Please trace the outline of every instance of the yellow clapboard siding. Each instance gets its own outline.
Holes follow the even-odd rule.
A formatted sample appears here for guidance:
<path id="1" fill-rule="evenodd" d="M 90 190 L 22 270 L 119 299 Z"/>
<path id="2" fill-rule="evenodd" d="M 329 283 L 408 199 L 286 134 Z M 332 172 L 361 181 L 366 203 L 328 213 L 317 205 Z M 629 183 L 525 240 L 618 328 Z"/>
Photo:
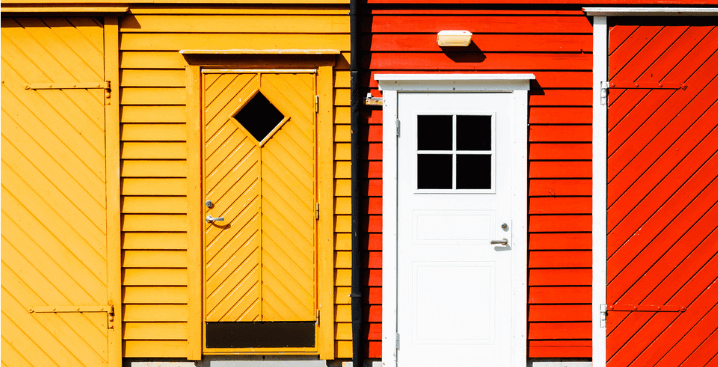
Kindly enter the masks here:
<path id="1" fill-rule="evenodd" d="M 335 272 L 335 285 L 338 286 L 351 286 L 351 269 L 336 269 Z"/>
<path id="2" fill-rule="evenodd" d="M 335 323 L 335 340 L 339 341 L 348 340 L 352 340 L 352 324 L 350 323 Z"/>
<path id="3" fill-rule="evenodd" d="M 121 106 L 120 111 L 120 123 L 181 123 L 185 122 L 186 116 L 186 106 Z"/>
<path id="4" fill-rule="evenodd" d="M 337 142 L 351 142 L 351 129 L 350 125 L 337 125 L 335 126 L 335 130 L 334 141 Z"/>
<path id="5" fill-rule="evenodd" d="M 338 304 L 351 304 L 351 300 L 350 296 L 351 292 L 351 287 L 343 286 L 337 286 L 339 287 L 335 287 L 335 296 L 336 294 L 335 303 Z"/>
<path id="6" fill-rule="evenodd" d="M 186 159 L 186 143 L 182 142 L 123 142 L 121 145 L 121 159 Z"/>
<path id="7" fill-rule="evenodd" d="M 139 196 L 150 195 L 177 196 L 180 195 L 186 195 L 186 179 L 180 178 L 122 178 L 122 195 L 135 195 Z"/>
<path id="8" fill-rule="evenodd" d="M 349 143 L 335 143 L 335 160 L 343 160 L 347 161 L 351 160 L 351 144 Z"/>
<path id="9" fill-rule="evenodd" d="M 186 250 L 124 250 L 122 254 L 122 268 L 187 268 L 187 254 Z"/>
<path id="10" fill-rule="evenodd" d="M 280 6 L 274 5 L 270 7 L 245 7 L 228 5 L 227 7 L 215 5 L 204 5 L 201 7 L 183 6 L 163 7 L 149 7 L 141 5 L 137 5 L 130 8 L 130 13 L 135 14 L 187 14 L 191 15 L 198 14 L 220 14 L 224 15 L 231 14 L 298 14 L 307 15 L 324 14 L 347 15 L 347 8 L 343 6 L 314 6 L 310 7 L 302 6 L 298 7 L 289 5 Z"/>
<path id="11" fill-rule="evenodd" d="M 336 179 L 335 182 L 335 196 L 351 196 L 351 180 L 349 179 Z"/>
<path id="12" fill-rule="evenodd" d="M 351 269 L 351 251 L 335 251 L 335 268 L 338 269 Z"/>
<path id="13" fill-rule="evenodd" d="M 186 231 L 187 217 L 185 214 L 123 214 L 122 227 L 122 231 L 133 232 L 138 232 L 142 231 L 151 232 L 166 232 L 164 231 L 175 232 Z"/>
<path id="14" fill-rule="evenodd" d="M 187 198 L 183 196 L 175 197 L 141 196 L 129 196 L 121 198 L 121 209 L 122 213 L 136 213 L 155 214 L 168 213 L 178 214 L 187 212 Z"/>
<path id="15" fill-rule="evenodd" d="M 133 322 L 125 322 L 124 327 L 123 340 L 187 340 L 187 322 L 166 322 L 162 323 L 156 322 L 145 322 L 141 323 Z"/>
<path id="16" fill-rule="evenodd" d="M 170 178 L 174 177 L 179 178 L 183 178 L 187 176 L 187 168 L 185 160 L 121 160 L 121 177 L 165 177 Z"/>
<path id="17" fill-rule="evenodd" d="M 351 215 L 336 215 L 335 218 L 335 232 L 351 232 Z"/>
<path id="18" fill-rule="evenodd" d="M 185 124 L 122 124 L 121 135 L 121 141 L 186 141 L 187 135 Z"/>
<path id="19" fill-rule="evenodd" d="M 350 106 L 351 98 L 351 91 L 352 90 L 343 88 L 341 89 L 335 89 L 334 100 L 335 107 L 336 106 Z"/>
<path id="20" fill-rule="evenodd" d="M 335 214 L 342 215 L 351 215 L 351 198 L 347 197 L 336 197 L 335 200 Z"/>
<path id="21" fill-rule="evenodd" d="M 120 103 L 123 105 L 185 105 L 186 101 L 186 90 L 183 88 L 153 88 L 155 87 L 142 88 L 124 87 L 121 92 Z"/>
<path id="22" fill-rule="evenodd" d="M 352 342 L 350 341 L 337 341 L 336 344 L 335 357 L 338 358 L 351 358 L 352 356 L 353 351 L 352 346 Z"/>
<path id="23" fill-rule="evenodd" d="M 336 233 L 335 236 L 335 249 L 338 250 L 347 250 L 347 251 L 351 250 L 351 233 Z"/>
<path id="24" fill-rule="evenodd" d="M 152 33 L 216 33 L 220 32 L 243 33 L 300 33 L 304 34 L 345 33 L 349 33 L 349 17 L 345 15 L 320 15 L 312 17 L 309 22 L 306 15 L 263 15 L 259 14 L 245 15 L 204 15 L 196 14 L 179 17 L 174 15 L 136 15 L 124 16 L 120 23 L 120 32 L 125 33 L 131 32 Z"/>
<path id="25" fill-rule="evenodd" d="M 351 107 L 343 107 L 339 106 L 334 108 L 334 120 L 336 125 L 351 125 Z"/>
<path id="26" fill-rule="evenodd" d="M 336 306 L 335 307 L 335 321 L 338 322 L 346 322 L 351 323 L 352 319 L 351 318 L 351 305 L 338 305 Z"/>
<path id="27" fill-rule="evenodd" d="M 349 70 L 350 68 L 350 62 L 351 54 L 348 48 L 346 50 L 341 52 L 339 56 L 337 58 L 337 62 L 335 66 L 336 70 L 342 71 L 345 70 Z"/>
<path id="28" fill-rule="evenodd" d="M 122 238 L 122 246 L 123 250 L 136 249 L 187 249 L 187 233 L 144 233 L 123 233 Z"/>
<path id="29" fill-rule="evenodd" d="M 181 286 L 125 286 L 123 289 L 123 304 L 178 304 L 187 303 L 188 300 L 187 287 Z"/>
<path id="30" fill-rule="evenodd" d="M 181 56 L 177 51 L 185 49 L 220 50 L 239 49 L 262 50 L 289 49 L 320 49 L 345 50 L 349 49 L 350 38 L 348 34 L 331 34 L 313 35 L 309 37 L 305 34 L 278 33 L 274 34 L 224 34 L 220 37 L 209 37 L 205 34 L 197 33 L 122 33 L 120 40 L 120 46 L 123 55 L 121 67 L 125 69 L 141 69 L 145 68 L 170 69 L 178 68 L 184 66 L 184 61 L 168 54 L 171 52 L 131 52 L 135 51 L 173 51 L 177 56 Z M 157 65 L 150 65 L 155 61 Z M 142 55 L 146 53 L 150 55 Z"/>
<path id="31" fill-rule="evenodd" d="M 336 161 L 335 164 L 335 172 L 334 177 L 338 179 L 350 179 L 351 177 L 351 162 L 349 161 Z"/>
<path id="32" fill-rule="evenodd" d="M 123 341 L 124 357 L 129 358 L 161 358 L 184 357 L 186 356 L 187 348 L 187 341 L 169 341 L 171 340 L 153 341 L 138 340 L 136 341 Z"/>
<path id="33" fill-rule="evenodd" d="M 336 71 L 335 74 L 334 87 L 337 88 L 350 88 L 351 84 L 351 75 L 350 71 Z"/>
<path id="34" fill-rule="evenodd" d="M 134 52 L 122 51 L 120 54 L 120 68 L 125 69 L 180 69 L 185 67 L 186 63 L 182 55 L 178 52 L 179 48 L 169 48 L 175 52 L 150 51 L 152 52 Z M 163 50 L 167 48 L 158 47 L 159 45 L 146 45 L 144 49 L 151 50 Z M 125 38 L 121 35 L 120 49 L 123 49 L 123 42 Z M 134 35 L 139 36 L 140 40 L 144 40 L 145 35 Z"/>
<path id="35" fill-rule="evenodd" d="M 123 286 L 187 286 L 187 269 L 123 269 Z"/>
<path id="36" fill-rule="evenodd" d="M 121 87 L 185 87 L 185 71 L 181 69 L 167 70 L 139 70 L 130 69 L 126 70 L 121 70 Z"/>
<path id="37" fill-rule="evenodd" d="M 187 317 L 187 305 L 123 305 L 124 322 L 144 322 L 148 321 L 159 322 L 185 321 Z"/>

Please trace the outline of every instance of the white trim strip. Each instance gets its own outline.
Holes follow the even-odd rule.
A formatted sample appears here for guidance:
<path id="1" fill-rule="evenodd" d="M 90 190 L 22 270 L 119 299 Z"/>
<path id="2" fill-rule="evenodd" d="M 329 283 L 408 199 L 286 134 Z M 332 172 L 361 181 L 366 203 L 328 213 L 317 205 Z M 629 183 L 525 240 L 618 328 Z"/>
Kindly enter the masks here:
<path id="1" fill-rule="evenodd" d="M 592 145 L 593 149 L 592 196 L 592 234 L 593 252 L 592 307 L 592 358 L 593 366 L 606 366 L 606 334 L 605 321 L 601 322 L 601 305 L 606 303 L 606 279 L 607 251 L 606 247 L 607 229 L 606 216 L 607 182 L 607 99 L 603 95 L 602 84 L 607 83 L 608 31 L 606 16 L 594 16 L 593 39 L 593 137 Z"/>
<path id="2" fill-rule="evenodd" d="M 682 7 L 678 8 L 660 7 L 584 7 L 583 10 L 589 16 L 675 16 L 713 16 L 718 15 L 718 8 L 702 8 L 694 7 L 690 8 Z"/>

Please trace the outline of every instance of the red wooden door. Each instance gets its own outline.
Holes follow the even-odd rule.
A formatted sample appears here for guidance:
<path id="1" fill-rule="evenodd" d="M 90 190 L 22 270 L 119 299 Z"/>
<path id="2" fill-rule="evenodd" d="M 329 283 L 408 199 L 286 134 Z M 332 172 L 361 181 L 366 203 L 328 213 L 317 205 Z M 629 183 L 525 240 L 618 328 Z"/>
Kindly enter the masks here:
<path id="1" fill-rule="evenodd" d="M 718 363 L 718 229 L 718 102 L 718 28 L 699 19 L 634 21 L 628 19 L 610 27 L 609 45 L 608 220 L 607 357 L 609 366 L 701 366 Z"/>

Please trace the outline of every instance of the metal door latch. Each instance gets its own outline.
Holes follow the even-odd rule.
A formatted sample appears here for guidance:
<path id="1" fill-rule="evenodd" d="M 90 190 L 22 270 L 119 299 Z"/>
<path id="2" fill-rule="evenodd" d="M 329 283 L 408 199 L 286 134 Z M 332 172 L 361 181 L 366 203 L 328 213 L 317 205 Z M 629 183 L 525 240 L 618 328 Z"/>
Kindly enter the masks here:
<path id="1" fill-rule="evenodd" d="M 206 219 L 205 217 L 207 223 L 210 223 L 220 221 L 224 221 L 224 217 L 218 217 L 216 218 L 211 215 L 207 215 Z"/>

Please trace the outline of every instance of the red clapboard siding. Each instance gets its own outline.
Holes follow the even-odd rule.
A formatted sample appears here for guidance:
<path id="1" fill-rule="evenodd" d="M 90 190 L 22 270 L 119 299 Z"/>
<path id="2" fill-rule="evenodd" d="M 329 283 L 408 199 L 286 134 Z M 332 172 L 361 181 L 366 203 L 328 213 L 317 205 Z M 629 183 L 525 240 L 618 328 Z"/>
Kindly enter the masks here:
<path id="1" fill-rule="evenodd" d="M 590 358 L 592 355 L 592 346 L 590 340 L 528 340 L 528 358 Z"/>
<path id="2" fill-rule="evenodd" d="M 455 29 L 467 30 L 473 33 L 537 33 L 541 34 L 548 33 L 579 33 L 592 34 L 593 30 L 588 17 L 582 16 L 563 16 L 541 15 L 528 16 L 522 15 L 508 16 L 470 16 L 456 15 L 446 16 L 424 15 L 406 15 L 402 16 L 384 15 L 375 15 L 370 18 L 364 17 L 361 21 L 361 32 L 382 33 L 394 33 L 398 30 L 410 30 L 414 33 L 431 33 L 435 34 L 445 29 L 449 23 Z"/>
<path id="3" fill-rule="evenodd" d="M 542 107 L 534 106 L 529 111 L 529 125 L 546 124 L 591 124 L 592 120 L 592 109 L 589 107 Z M 583 84 L 586 85 L 590 85 L 590 82 Z"/>
<path id="4" fill-rule="evenodd" d="M 529 178 L 592 178 L 592 165 L 590 161 L 534 161 L 529 163 Z"/>
<path id="5" fill-rule="evenodd" d="M 569 322 L 580 322 L 591 321 L 591 307 L 590 303 L 585 305 L 529 305 L 529 322 L 544 321 Z"/>
<path id="6" fill-rule="evenodd" d="M 590 232 L 591 230 L 592 220 L 590 215 L 531 215 L 529 219 L 529 232 L 533 233 L 540 232 Z"/>
<path id="7" fill-rule="evenodd" d="M 529 181 L 529 196 L 586 196 L 591 195 L 592 185 L 590 179 L 533 179 Z"/>
<path id="8" fill-rule="evenodd" d="M 509 34 L 473 34 L 472 41 L 484 52 L 592 52 L 592 35 L 577 35 L 568 41 L 564 35 L 530 34 L 523 34 L 519 37 Z M 371 47 L 371 52 L 389 52 L 399 50 L 407 52 L 444 52 L 435 42 L 436 34 L 375 34 L 363 36 L 361 40 L 363 48 L 367 49 Z"/>
<path id="9" fill-rule="evenodd" d="M 500 70 L 591 70 L 592 54 L 544 53 L 468 53 L 462 52 L 440 53 L 409 53 L 376 53 L 368 57 L 362 57 L 361 62 L 362 68 L 377 69 L 416 70 L 428 64 L 432 66 L 430 70 L 452 69 L 457 70 L 475 70 L 479 71 Z"/>
<path id="10" fill-rule="evenodd" d="M 492 4 L 490 5 L 503 4 L 509 5 L 524 4 L 532 5 L 539 4 L 551 4 L 564 5 L 569 4 L 590 5 L 599 4 L 603 5 L 607 4 L 626 5 L 634 4 L 637 5 L 657 5 L 657 0 L 634 0 L 630 1 L 618 0 L 587 0 L 579 2 L 575 1 L 555 0 L 452 0 L 448 1 L 432 0 L 368 0 L 368 4 L 438 4 L 442 5 L 451 4 Z M 667 5 L 703 5 L 718 4 L 713 0 L 661 0 L 658 4 Z"/>
<path id="11" fill-rule="evenodd" d="M 590 322 L 529 322 L 528 339 L 532 340 L 541 339 L 591 339 L 591 333 Z"/>
<path id="12" fill-rule="evenodd" d="M 529 199 L 529 214 L 564 214 L 568 213 L 583 214 L 590 214 L 592 209 L 592 201 L 590 197 L 534 197 Z"/>
<path id="13" fill-rule="evenodd" d="M 530 287 L 528 293 L 528 300 L 529 304 L 554 304 L 581 303 L 590 304 L 592 295 L 591 291 L 591 287 L 587 287 Z"/>
<path id="14" fill-rule="evenodd" d="M 529 286 L 587 286 L 591 285 L 591 279 L 592 273 L 591 269 L 529 269 L 528 273 L 529 282 Z"/>
<path id="15" fill-rule="evenodd" d="M 591 233 L 529 233 L 529 250 L 567 250 L 592 249 L 592 242 Z"/>
<path id="16" fill-rule="evenodd" d="M 532 251 L 529 255 L 529 268 L 590 268 L 592 263 L 591 251 Z"/>
<path id="17" fill-rule="evenodd" d="M 529 160 L 592 160 L 592 145 L 589 143 L 531 143 L 529 146 Z"/>
<path id="18" fill-rule="evenodd" d="M 592 48 L 592 28 L 588 17 L 578 9 L 482 9 L 442 9 L 438 7 L 389 9 L 368 7 L 369 14 L 362 17 L 361 62 L 366 71 L 361 77 L 362 93 L 382 97 L 374 78 L 376 74 L 457 73 L 531 73 L 535 75 L 529 94 L 529 234 L 529 313 L 531 336 L 528 353 L 532 357 L 555 358 L 584 358 L 591 357 L 590 340 L 591 262 L 591 232 Z M 364 106 L 362 116 L 362 173 L 364 181 L 361 216 L 364 230 L 364 291 L 367 295 L 364 302 L 372 307 L 365 315 L 365 357 L 381 358 L 380 324 L 381 282 L 381 226 L 382 112 L 380 108 Z M 466 29 L 474 33 L 472 46 L 464 51 L 445 50 L 436 46 L 436 32 L 444 29 Z"/>
<path id="19" fill-rule="evenodd" d="M 716 354 L 716 326 L 718 322 L 718 282 L 718 232 L 715 225 L 718 220 L 718 107 L 716 103 L 718 58 L 718 26 L 700 20 L 680 21 L 663 20 L 659 23 L 643 24 L 624 19 L 612 26 L 609 38 L 609 81 L 633 82 L 638 81 L 684 82 L 688 87 L 678 90 L 642 90 L 630 89 L 614 93 L 609 109 L 608 160 L 609 196 L 607 249 L 609 254 L 607 300 L 609 304 L 641 304 L 686 306 L 686 312 L 608 312 L 607 366 L 644 365 L 707 365 Z"/>

